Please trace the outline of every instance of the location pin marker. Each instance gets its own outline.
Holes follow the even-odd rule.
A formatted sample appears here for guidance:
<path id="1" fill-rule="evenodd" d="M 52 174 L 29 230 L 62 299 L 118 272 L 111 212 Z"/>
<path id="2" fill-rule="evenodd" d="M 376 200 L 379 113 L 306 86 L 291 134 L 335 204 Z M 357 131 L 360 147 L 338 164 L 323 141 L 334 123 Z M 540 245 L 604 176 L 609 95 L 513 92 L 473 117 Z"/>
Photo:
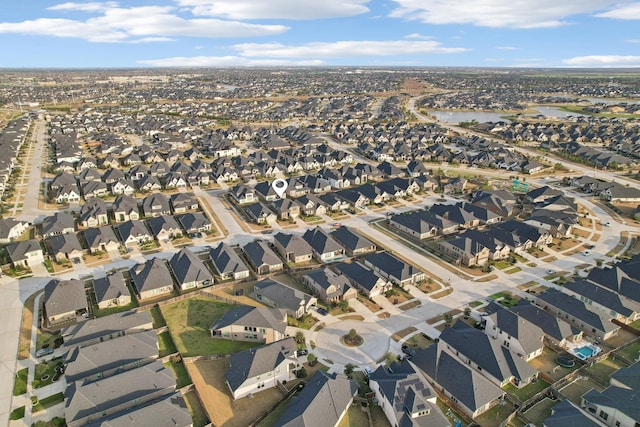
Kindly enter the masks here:
<path id="1" fill-rule="evenodd" d="M 285 193 L 288 186 L 287 180 L 283 179 L 277 179 L 272 182 L 272 187 L 275 192 L 280 198 L 284 198 Z"/>

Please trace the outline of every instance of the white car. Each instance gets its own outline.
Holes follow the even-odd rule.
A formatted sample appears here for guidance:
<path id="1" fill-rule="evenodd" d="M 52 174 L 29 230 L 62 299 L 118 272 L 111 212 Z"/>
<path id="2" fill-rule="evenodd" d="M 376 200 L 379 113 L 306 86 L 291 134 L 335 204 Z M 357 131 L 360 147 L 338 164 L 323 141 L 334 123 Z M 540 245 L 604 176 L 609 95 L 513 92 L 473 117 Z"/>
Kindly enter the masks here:
<path id="1" fill-rule="evenodd" d="M 582 252 L 583 256 L 586 256 L 590 255 L 590 251 L 586 250 L 588 251 L 584 251 L 583 254 Z"/>

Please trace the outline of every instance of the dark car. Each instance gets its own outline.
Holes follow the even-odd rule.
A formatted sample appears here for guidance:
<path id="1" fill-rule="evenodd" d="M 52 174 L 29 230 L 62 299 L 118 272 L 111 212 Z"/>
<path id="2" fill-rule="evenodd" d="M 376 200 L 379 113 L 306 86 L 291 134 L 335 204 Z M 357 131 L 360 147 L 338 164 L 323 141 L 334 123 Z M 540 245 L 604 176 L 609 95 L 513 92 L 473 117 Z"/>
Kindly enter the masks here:
<path id="1" fill-rule="evenodd" d="M 411 347 L 407 345 L 402 345 L 401 348 L 402 352 L 408 357 L 413 357 L 415 354 L 415 350 Z"/>
<path id="2" fill-rule="evenodd" d="M 308 350 L 306 349 L 300 349 L 296 351 L 296 356 L 303 356 L 308 354 Z"/>
<path id="3" fill-rule="evenodd" d="M 317 307 L 317 312 L 322 315 L 328 315 L 328 311 L 325 309 L 321 307 Z"/>

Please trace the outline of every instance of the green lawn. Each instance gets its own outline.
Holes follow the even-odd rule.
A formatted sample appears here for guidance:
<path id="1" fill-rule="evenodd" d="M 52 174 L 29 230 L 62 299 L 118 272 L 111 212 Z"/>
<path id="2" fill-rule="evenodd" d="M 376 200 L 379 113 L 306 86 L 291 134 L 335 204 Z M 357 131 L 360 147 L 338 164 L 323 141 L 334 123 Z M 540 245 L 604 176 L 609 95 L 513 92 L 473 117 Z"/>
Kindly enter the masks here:
<path id="1" fill-rule="evenodd" d="M 24 394 L 27 390 L 28 368 L 24 368 L 17 373 L 15 380 L 13 391 L 13 396 L 18 396 Z"/>
<path id="2" fill-rule="evenodd" d="M 287 325 L 304 329 L 308 330 L 317 323 L 317 319 L 310 314 L 304 314 L 300 319 L 296 319 L 291 316 L 287 316 Z"/>
<path id="3" fill-rule="evenodd" d="M 181 388 L 190 384 L 192 384 L 192 381 L 185 366 L 183 362 L 175 363 L 170 361 L 163 364 L 168 368 L 172 369 L 173 372 L 176 379 L 176 387 Z"/>
<path id="4" fill-rule="evenodd" d="M 547 388 L 550 384 L 540 379 L 538 379 L 535 383 L 531 383 L 521 388 L 518 388 L 510 384 L 504 387 L 504 390 L 509 393 L 516 396 L 522 403 L 539 392 Z"/>
<path id="5" fill-rule="evenodd" d="M 477 423 L 484 427 L 497 427 L 501 426 L 504 421 L 514 412 L 515 408 L 510 404 L 508 403 L 503 405 L 499 404 L 492 407 L 492 408 L 478 416 L 475 420 Z"/>
<path id="6" fill-rule="evenodd" d="M 338 427 L 356 427 L 367 426 L 369 422 L 366 412 L 362 410 L 359 404 L 350 406 L 347 412 L 341 421 L 338 425 Z"/>
<path id="7" fill-rule="evenodd" d="M 619 363 L 608 358 L 589 367 L 588 370 L 590 372 L 596 377 L 601 380 L 604 384 L 608 384 L 611 374 L 623 366 Z"/>
<path id="8" fill-rule="evenodd" d="M 210 423 L 207 414 L 194 390 L 188 392 L 183 396 L 189 409 L 193 420 L 193 427 L 203 427 Z"/>
<path id="9" fill-rule="evenodd" d="M 99 309 L 95 305 L 95 313 L 96 317 L 102 317 L 117 313 L 128 311 L 138 307 L 138 304 L 133 301 L 128 305 L 112 307 L 104 309 Z"/>
<path id="10" fill-rule="evenodd" d="M 536 425 L 542 425 L 542 422 L 551 415 L 552 409 L 559 401 L 557 400 L 553 400 L 546 398 L 541 401 L 529 409 L 523 414 Z"/>
<path id="11" fill-rule="evenodd" d="M 10 420 L 18 420 L 24 418 L 25 412 L 25 406 L 21 406 L 13 410 L 10 415 Z"/>
<path id="12" fill-rule="evenodd" d="M 159 357 L 164 357 L 168 355 L 176 353 L 177 349 L 169 333 L 170 332 L 165 332 L 158 334 L 159 352 Z"/>
<path id="13" fill-rule="evenodd" d="M 64 401 L 64 396 L 62 392 L 61 392 L 48 397 L 41 400 L 35 405 L 33 406 L 32 411 L 34 412 L 38 412 L 46 409 Z"/>
<path id="14" fill-rule="evenodd" d="M 632 344 L 628 346 L 619 352 L 621 356 L 631 361 L 636 360 L 640 355 L 640 341 Z"/>
<path id="15" fill-rule="evenodd" d="M 161 311 L 172 333 L 178 351 L 184 356 L 193 356 L 215 354 L 229 354 L 254 347 L 260 343 L 254 343 L 211 338 L 209 328 L 213 321 L 220 318 L 229 310 L 235 307 L 234 305 L 222 303 L 211 299 L 205 296 L 196 296 L 168 305 L 162 306 Z"/>
<path id="16" fill-rule="evenodd" d="M 32 384 L 33 388 L 40 388 L 48 385 L 53 382 L 53 378 L 55 374 L 55 367 L 59 364 L 63 363 L 62 358 L 56 358 L 51 360 L 44 363 L 39 364 L 35 366 L 35 372 L 34 379 Z"/>
<path id="17" fill-rule="evenodd" d="M 162 313 L 159 307 L 154 307 L 150 309 L 150 313 L 152 318 L 153 328 L 156 329 L 167 325 L 164 318 Z"/>

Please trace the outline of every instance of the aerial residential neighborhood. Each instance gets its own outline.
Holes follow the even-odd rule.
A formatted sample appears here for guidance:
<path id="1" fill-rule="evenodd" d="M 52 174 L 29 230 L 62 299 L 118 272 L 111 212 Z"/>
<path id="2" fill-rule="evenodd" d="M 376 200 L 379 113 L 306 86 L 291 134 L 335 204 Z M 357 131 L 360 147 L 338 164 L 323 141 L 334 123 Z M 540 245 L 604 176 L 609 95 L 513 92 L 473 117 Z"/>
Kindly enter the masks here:
<path id="1" fill-rule="evenodd" d="M 2 71 L 0 123 L 0 192 L 1 322 L 4 327 L 3 384 L 0 413 L 10 426 L 318 426 L 639 426 L 640 328 L 640 171 L 636 73 L 602 74 L 588 86 L 582 74 L 567 70 L 552 76 L 534 70 L 511 73 L 390 67 L 347 71 L 294 69 Z M 469 87 L 484 87 L 485 96 L 471 96 Z M 476 120 L 474 114 L 491 112 L 494 120 Z"/>

